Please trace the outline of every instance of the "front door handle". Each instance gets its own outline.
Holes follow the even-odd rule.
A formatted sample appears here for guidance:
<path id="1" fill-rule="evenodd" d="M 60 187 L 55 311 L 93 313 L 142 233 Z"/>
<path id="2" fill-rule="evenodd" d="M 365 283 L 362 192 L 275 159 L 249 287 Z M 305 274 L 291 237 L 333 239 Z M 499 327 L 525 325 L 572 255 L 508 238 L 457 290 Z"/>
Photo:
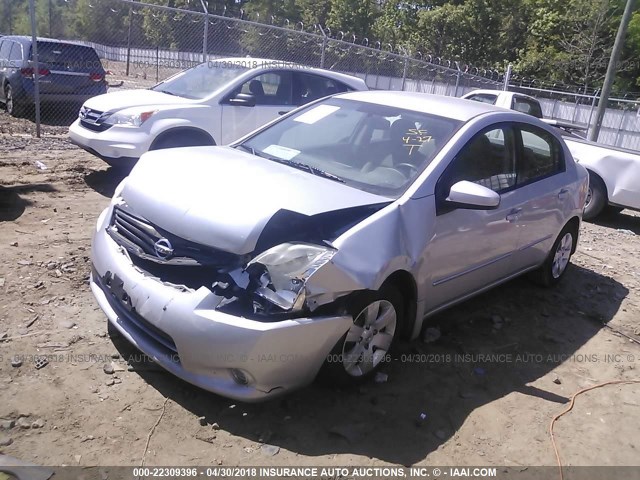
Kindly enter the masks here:
<path id="1" fill-rule="evenodd" d="M 559 199 L 564 199 L 568 196 L 569 192 L 569 190 L 565 188 L 564 188 L 559 191 L 558 196 Z"/>
<path id="2" fill-rule="evenodd" d="M 280 111 L 279 110 L 278 115 L 284 115 L 290 112 L 288 111 Z"/>
<path id="3" fill-rule="evenodd" d="M 512 223 L 518 220 L 521 215 L 522 209 L 520 208 L 513 208 L 506 217 L 506 220 Z"/>

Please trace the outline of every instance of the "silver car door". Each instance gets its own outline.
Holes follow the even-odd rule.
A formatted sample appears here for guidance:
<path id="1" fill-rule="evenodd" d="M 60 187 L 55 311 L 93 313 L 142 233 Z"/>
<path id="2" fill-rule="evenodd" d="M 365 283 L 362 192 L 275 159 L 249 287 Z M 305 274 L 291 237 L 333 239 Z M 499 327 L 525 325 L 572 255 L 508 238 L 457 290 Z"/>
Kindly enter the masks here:
<path id="1" fill-rule="evenodd" d="M 516 147 L 514 130 L 508 125 L 492 126 L 473 137 L 452 161 L 438 181 L 436 189 L 437 212 L 434 227 L 434 233 L 427 246 L 424 260 L 430 275 L 425 294 L 426 307 L 429 311 L 464 297 L 493 284 L 513 273 L 513 258 L 518 246 L 518 223 L 519 215 L 526 200 L 515 186 L 515 157 Z M 494 209 L 450 208 L 444 201 L 452 184 L 462 180 L 468 180 L 490 188 L 501 195 L 500 205 Z"/>

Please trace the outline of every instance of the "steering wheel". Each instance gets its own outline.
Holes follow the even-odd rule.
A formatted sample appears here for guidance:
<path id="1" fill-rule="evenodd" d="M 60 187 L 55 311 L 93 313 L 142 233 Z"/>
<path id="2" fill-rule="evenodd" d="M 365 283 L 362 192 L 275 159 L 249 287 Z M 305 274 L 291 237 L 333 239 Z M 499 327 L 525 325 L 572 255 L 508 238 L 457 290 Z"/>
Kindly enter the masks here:
<path id="1" fill-rule="evenodd" d="M 410 163 L 400 163 L 395 165 L 394 164 L 394 168 L 399 171 L 408 178 L 410 178 L 414 176 L 419 172 L 418 168 L 414 165 Z"/>

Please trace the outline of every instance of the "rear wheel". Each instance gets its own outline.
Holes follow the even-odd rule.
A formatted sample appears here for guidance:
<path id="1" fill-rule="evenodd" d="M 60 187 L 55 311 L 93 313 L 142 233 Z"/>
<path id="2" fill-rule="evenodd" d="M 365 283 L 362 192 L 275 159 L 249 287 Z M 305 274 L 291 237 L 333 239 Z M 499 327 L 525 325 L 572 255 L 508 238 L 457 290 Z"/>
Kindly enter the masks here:
<path id="1" fill-rule="evenodd" d="M 607 198 L 606 187 L 601 179 L 597 175 L 592 172 L 589 172 L 589 186 L 583 214 L 583 218 L 586 220 L 592 219 L 599 215 L 605 207 L 607 203 Z"/>
<path id="2" fill-rule="evenodd" d="M 567 271 L 577 238 L 577 232 L 574 223 L 567 224 L 557 238 L 547 258 L 542 266 L 537 270 L 531 273 L 531 277 L 535 282 L 547 287 L 556 285 L 561 279 Z"/>
<path id="3" fill-rule="evenodd" d="M 25 111 L 25 107 L 16 101 L 14 97 L 13 89 L 9 84 L 5 88 L 5 105 L 7 113 L 14 117 L 20 117 L 24 115 Z"/>
<path id="4" fill-rule="evenodd" d="M 349 330 L 338 342 L 334 347 L 327 360 L 323 369 L 322 376 L 333 383 L 342 385 L 357 384 L 373 376 L 384 363 L 389 360 L 389 353 L 401 331 L 404 318 L 403 296 L 393 287 L 387 286 L 376 292 L 362 295 L 354 299 L 348 309 L 353 316 L 354 320 Z"/>

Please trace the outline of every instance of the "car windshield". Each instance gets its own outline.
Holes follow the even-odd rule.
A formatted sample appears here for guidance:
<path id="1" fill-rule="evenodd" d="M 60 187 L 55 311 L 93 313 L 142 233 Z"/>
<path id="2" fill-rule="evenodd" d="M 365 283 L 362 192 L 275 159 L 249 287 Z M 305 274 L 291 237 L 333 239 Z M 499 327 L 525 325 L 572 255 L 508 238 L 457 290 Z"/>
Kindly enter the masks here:
<path id="1" fill-rule="evenodd" d="M 393 198 L 398 198 L 428 165 L 462 122 L 449 118 L 365 102 L 335 98 L 331 98 L 314 104 L 260 132 L 238 146 L 256 155 L 343 183 L 368 192 Z"/>
<path id="2" fill-rule="evenodd" d="M 207 97 L 230 81 L 245 73 L 249 69 L 244 67 L 238 66 L 225 62 L 208 62 L 196 66 L 190 69 L 181 72 L 154 86 L 150 89 L 173 95 L 193 99 L 202 99 Z"/>

